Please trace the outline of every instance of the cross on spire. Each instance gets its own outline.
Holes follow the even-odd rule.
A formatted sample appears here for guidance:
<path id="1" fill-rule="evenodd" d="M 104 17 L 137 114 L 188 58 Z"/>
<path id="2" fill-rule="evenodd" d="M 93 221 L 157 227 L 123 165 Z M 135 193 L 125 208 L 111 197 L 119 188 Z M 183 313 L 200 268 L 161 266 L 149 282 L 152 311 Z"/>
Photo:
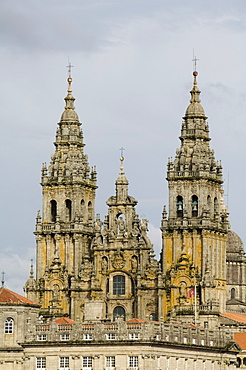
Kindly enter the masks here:
<path id="1" fill-rule="evenodd" d="M 68 68 L 68 77 L 71 78 L 72 67 L 73 68 L 74 67 L 71 63 L 70 61 L 69 63 L 66 67 Z"/>
<path id="2" fill-rule="evenodd" d="M 196 70 L 197 65 L 197 61 L 199 61 L 199 59 L 195 56 L 193 54 L 193 60 L 192 58 L 193 64 L 193 68 L 195 72 Z"/>
<path id="3" fill-rule="evenodd" d="M 121 147 L 119 150 L 121 151 L 121 158 L 125 159 L 124 158 L 124 156 L 123 156 L 125 148 Z"/>

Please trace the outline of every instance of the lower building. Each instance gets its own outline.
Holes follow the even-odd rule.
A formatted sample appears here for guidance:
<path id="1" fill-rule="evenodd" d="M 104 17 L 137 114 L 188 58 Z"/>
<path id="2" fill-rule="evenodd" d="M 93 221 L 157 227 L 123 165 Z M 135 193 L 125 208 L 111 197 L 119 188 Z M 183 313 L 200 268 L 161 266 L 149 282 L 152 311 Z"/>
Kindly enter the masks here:
<path id="1" fill-rule="evenodd" d="M 149 320 L 133 319 L 124 322 L 123 317 L 118 317 L 114 322 L 110 321 L 103 322 L 99 320 L 80 322 L 75 322 L 68 318 L 55 318 L 51 321 L 44 321 L 43 317 L 38 314 L 40 306 L 2 287 L 0 293 L 0 370 L 36 370 L 40 369 L 55 370 L 70 370 L 74 369 L 93 370 L 142 370 L 146 369 L 153 370 L 182 370 L 186 369 L 207 370 L 236 369 L 239 359 L 240 348 L 233 338 L 231 331 L 224 329 L 209 330 L 208 328 L 201 328 L 192 324 L 173 324 Z"/>

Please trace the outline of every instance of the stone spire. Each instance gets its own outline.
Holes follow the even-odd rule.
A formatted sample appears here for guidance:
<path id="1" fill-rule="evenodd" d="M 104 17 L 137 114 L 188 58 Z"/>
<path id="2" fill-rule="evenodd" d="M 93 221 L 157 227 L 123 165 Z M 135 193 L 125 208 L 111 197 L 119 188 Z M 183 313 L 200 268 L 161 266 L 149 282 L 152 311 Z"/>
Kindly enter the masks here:
<path id="1" fill-rule="evenodd" d="M 191 177 L 211 179 L 220 183 L 222 183 L 222 167 L 220 162 L 215 161 L 214 151 L 210 149 L 209 142 L 211 140 L 209 136 L 209 129 L 206 116 L 200 100 L 200 91 L 197 85 L 197 78 L 198 72 L 193 72 L 194 79 L 192 91 L 190 91 L 191 95 L 190 103 L 186 110 L 185 115 L 183 119 L 180 138 L 181 142 L 180 149 L 176 150 L 175 160 L 169 159 L 167 175 L 168 175 L 168 180 L 176 178 L 187 178 Z"/>
<path id="2" fill-rule="evenodd" d="M 198 76 L 198 72 L 194 70 L 193 75 L 194 76 L 193 87 L 191 91 L 190 90 L 191 95 L 190 104 L 187 109 L 186 112 L 185 117 L 184 119 L 189 117 L 190 118 L 195 118 L 193 117 L 200 118 L 198 117 L 207 118 L 205 115 L 204 110 L 201 104 L 199 103 L 201 102 L 200 98 L 200 94 L 201 92 L 198 87 L 196 77 Z"/>
<path id="3" fill-rule="evenodd" d="M 64 99 L 66 104 L 65 107 L 65 109 L 61 117 L 61 122 L 78 122 L 79 124 L 79 121 L 77 113 L 75 111 L 74 103 L 75 99 L 72 94 L 72 78 L 70 75 L 67 80 L 68 82 L 68 86 L 67 95 Z"/>
<path id="4" fill-rule="evenodd" d="M 56 133 L 56 140 L 54 144 L 56 148 L 55 152 L 51 157 L 50 165 L 47 169 L 45 164 L 42 170 L 42 185 L 49 183 L 54 183 L 70 182 L 74 183 L 81 182 L 86 182 L 92 185 L 96 185 L 96 171 L 95 167 L 90 168 L 88 162 L 88 157 L 83 152 L 83 148 L 85 145 L 83 142 L 83 136 L 78 116 L 75 110 L 74 103 L 75 99 L 72 94 L 72 78 L 70 74 L 68 78 L 68 85 L 67 96 L 64 98 L 65 102 L 65 107 L 60 120 Z"/>

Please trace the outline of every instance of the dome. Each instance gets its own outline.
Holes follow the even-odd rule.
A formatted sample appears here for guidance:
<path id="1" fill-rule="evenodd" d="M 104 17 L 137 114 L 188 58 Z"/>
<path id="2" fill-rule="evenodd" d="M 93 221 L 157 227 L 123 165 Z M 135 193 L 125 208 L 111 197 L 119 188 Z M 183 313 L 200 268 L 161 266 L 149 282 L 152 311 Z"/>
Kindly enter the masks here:
<path id="1" fill-rule="evenodd" d="M 197 102 L 193 102 L 187 107 L 185 115 L 188 116 L 194 116 L 198 117 L 200 116 L 205 117 L 205 113 L 203 108 L 201 104 Z"/>
<path id="2" fill-rule="evenodd" d="M 230 230 L 228 233 L 227 238 L 227 243 L 226 248 L 227 252 L 234 253 L 244 254 L 244 246 L 242 241 L 240 237 L 235 232 Z"/>
<path id="3" fill-rule="evenodd" d="M 66 122 L 76 122 L 74 121 L 78 122 L 79 120 L 77 113 L 73 110 L 71 109 L 67 109 L 62 113 L 61 117 L 61 121 Z"/>

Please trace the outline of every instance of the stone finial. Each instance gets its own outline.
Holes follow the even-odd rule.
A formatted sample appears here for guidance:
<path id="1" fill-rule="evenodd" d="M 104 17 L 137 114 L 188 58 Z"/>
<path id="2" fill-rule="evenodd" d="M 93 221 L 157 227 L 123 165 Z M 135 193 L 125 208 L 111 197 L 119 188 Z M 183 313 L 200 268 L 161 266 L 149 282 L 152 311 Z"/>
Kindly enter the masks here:
<path id="1" fill-rule="evenodd" d="M 69 73 L 69 76 L 67 80 L 68 84 L 67 95 L 64 100 L 65 100 L 66 105 L 65 106 L 65 110 L 62 115 L 61 118 L 61 122 L 71 122 L 69 121 L 75 122 L 79 122 L 78 116 L 76 112 L 75 111 L 74 103 L 75 99 L 72 94 L 72 80 L 71 73 Z"/>
<path id="2" fill-rule="evenodd" d="M 203 108 L 201 104 L 200 105 L 201 100 L 200 99 L 200 95 L 201 91 L 199 89 L 197 85 L 197 79 L 198 73 L 199 72 L 195 71 L 193 73 L 194 78 L 193 83 L 193 87 L 191 91 L 190 90 L 191 95 L 190 104 L 187 109 L 185 115 L 186 118 L 191 117 L 205 117 L 205 113 Z"/>

